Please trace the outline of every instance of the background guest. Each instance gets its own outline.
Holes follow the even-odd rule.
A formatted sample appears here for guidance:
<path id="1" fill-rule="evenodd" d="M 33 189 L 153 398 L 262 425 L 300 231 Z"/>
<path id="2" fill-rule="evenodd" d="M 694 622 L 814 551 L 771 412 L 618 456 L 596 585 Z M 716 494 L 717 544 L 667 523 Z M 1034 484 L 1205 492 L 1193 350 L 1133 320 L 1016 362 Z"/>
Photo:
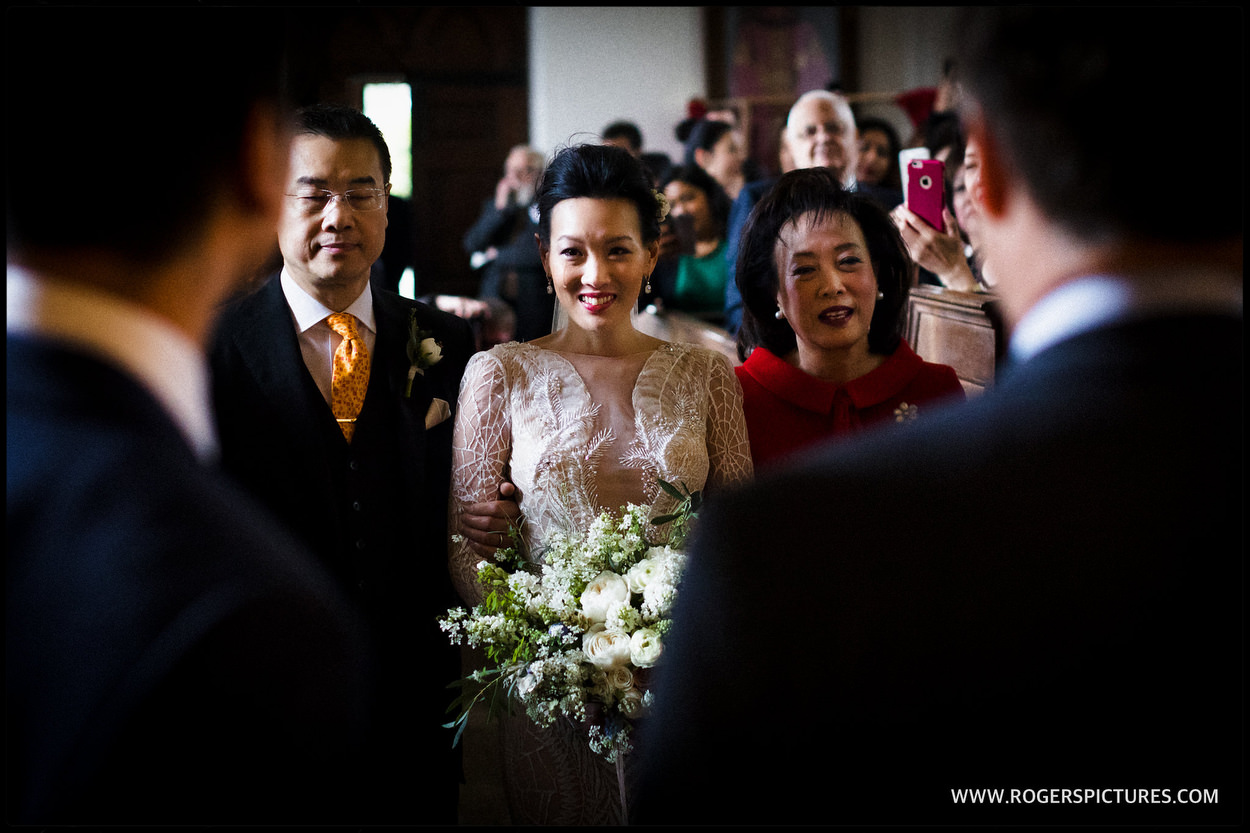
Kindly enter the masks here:
<path id="1" fill-rule="evenodd" d="M 725 256 L 725 230 L 730 202 L 717 182 L 699 165 L 689 165 L 672 172 L 663 184 L 663 191 L 672 211 L 660 239 L 661 253 L 652 282 L 654 295 L 661 298 L 664 308 L 680 310 L 713 322 L 722 321 L 728 268 Z M 681 251 L 682 242 L 673 230 L 679 222 L 685 224 L 684 232 L 689 232 L 688 251 Z"/>
<path id="2" fill-rule="evenodd" d="M 898 156 L 902 146 L 893 126 L 883 118 L 857 118 L 859 142 L 859 155 L 856 173 L 856 181 L 862 184 L 901 190 L 901 182 L 898 165 Z"/>
<path id="3" fill-rule="evenodd" d="M 971 7 L 958 18 L 962 116 L 980 154 L 979 219 L 1011 334 L 1009 368 L 985 394 L 939 415 L 838 445 L 704 507 L 658 684 L 635 820 L 646 823 L 1125 826 L 1236 826 L 1244 817 L 1244 636 L 1245 406 L 1242 301 L 1243 194 L 1218 178 L 1189 182 L 1184 211 L 1160 210 L 1156 146 L 1107 140 L 1160 102 L 1185 101 L 1233 148 L 1244 142 L 1239 74 L 1226 71 L 1243 60 L 1242 11 L 1232 7 L 1136 8 L 1131 27 L 1115 16 L 1092 16 L 1076 27 L 1066 8 Z"/>
<path id="4" fill-rule="evenodd" d="M 978 206 L 984 198 L 980 184 L 980 151 L 976 137 L 969 137 L 965 147 L 962 163 L 956 171 L 953 206 L 957 222 L 967 243 L 965 253 L 970 267 L 980 286 L 992 291 L 997 281 L 992 269 L 985 261 Z"/>
<path id="5" fill-rule="evenodd" d="M 605 144 L 621 147 L 637 158 L 641 158 L 643 145 L 643 138 L 640 128 L 632 122 L 621 120 L 610 123 L 604 129 L 601 135 Z"/>
<path id="6" fill-rule="evenodd" d="M 735 369 L 744 391 L 744 404 L 755 467 L 759 469 L 828 438 L 850 434 L 879 423 L 927 418 L 929 408 L 943 401 L 964 399 L 963 389 L 952 367 L 922 361 L 901 336 L 912 265 L 886 212 L 866 197 L 843 189 L 828 168 L 808 168 L 785 174 L 755 209 L 744 233 L 737 274 L 744 305 L 744 320 L 739 336 L 739 354 L 746 362 Z"/>
<path id="7" fill-rule="evenodd" d="M 936 113 L 931 119 L 926 141 L 931 157 L 944 163 L 946 205 L 943 210 L 943 227 L 937 230 L 900 202 L 890 213 L 912 259 L 918 266 L 916 283 L 941 286 L 965 292 L 978 291 L 979 282 L 965 251 L 967 244 L 954 212 L 954 194 L 961 181 L 965 140 L 956 115 L 952 113 Z"/>
<path id="8" fill-rule="evenodd" d="M 525 145 L 517 145 L 509 152 L 493 198 L 484 201 L 478 218 L 462 239 L 464 248 L 483 275 L 478 294 L 479 299 L 499 298 L 511 306 L 515 313 L 514 338 L 525 341 L 551 332 L 555 300 L 546 291 L 546 283 L 535 238 L 537 230 L 536 210 L 534 206 L 535 188 L 545 161 L 541 153 Z"/>
<path id="9" fill-rule="evenodd" d="M 745 157 L 738 134 L 731 123 L 718 120 L 705 119 L 696 123 L 685 143 L 685 166 L 698 165 L 707 171 L 726 193 L 730 201 L 735 200 L 746 181 L 744 162 Z"/>
<path id="10" fill-rule="evenodd" d="M 642 161 L 654 184 L 660 181 L 664 176 L 672 163 L 667 154 L 660 152 L 649 152 L 645 150 L 642 132 L 633 121 L 619 120 L 606 126 L 602 133 L 603 143 L 624 148 L 634 156 Z"/>
<path id="11" fill-rule="evenodd" d="M 359 621 L 327 575 L 275 520 L 220 473 L 208 389 L 206 343 L 220 304 L 252 279 L 269 257 L 283 196 L 288 147 L 279 78 L 284 32 L 275 17 L 217 8 L 65 9 L 33 7 L 6 9 L 7 108 L 25 126 L 7 138 L 5 669 L 6 821 L 12 825 L 98 828 L 346 824 L 357 820 L 369 690 L 369 648 Z M 117 95 L 155 68 L 176 68 L 179 95 L 156 108 L 145 96 Z M 156 189 L 133 184 L 156 172 L 177 172 Z M 65 188 L 88 194 L 82 207 L 66 211 Z M 44 62 L 50 43 L 65 51 Z M 235 53 L 220 61 L 224 43 Z"/>

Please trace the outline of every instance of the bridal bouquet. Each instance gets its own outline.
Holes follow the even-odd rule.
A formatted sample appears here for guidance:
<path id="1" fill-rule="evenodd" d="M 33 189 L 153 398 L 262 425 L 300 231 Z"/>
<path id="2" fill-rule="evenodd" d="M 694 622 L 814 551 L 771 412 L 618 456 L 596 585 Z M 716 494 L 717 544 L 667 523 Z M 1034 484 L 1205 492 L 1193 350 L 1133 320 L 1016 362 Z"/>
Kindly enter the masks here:
<path id="1" fill-rule="evenodd" d="M 460 710 L 460 716 L 446 727 L 456 729 L 457 743 L 473 706 L 485 698 L 493 717 L 515 700 L 539 726 L 550 726 L 561 717 L 589 725 L 590 748 L 613 762 L 631 750 L 631 721 L 645 711 L 653 699 L 642 678 L 660 657 L 685 559 L 682 549 L 699 506 L 700 495 L 660 480 L 660 487 L 679 502 L 676 512 L 647 521 L 648 507 L 629 504 L 618 515 L 604 512 L 585 530 L 554 534 L 543 543 L 541 564 L 531 564 L 519 555 L 519 534 L 513 530 L 513 546 L 499 551 L 496 563 L 482 561 L 477 575 L 486 592 L 483 601 L 471 610 L 452 608 L 439 624 L 453 642 L 482 648 L 490 664 L 455 684 L 463 690 L 451 708 Z M 667 523 L 668 535 L 656 534 Z"/>

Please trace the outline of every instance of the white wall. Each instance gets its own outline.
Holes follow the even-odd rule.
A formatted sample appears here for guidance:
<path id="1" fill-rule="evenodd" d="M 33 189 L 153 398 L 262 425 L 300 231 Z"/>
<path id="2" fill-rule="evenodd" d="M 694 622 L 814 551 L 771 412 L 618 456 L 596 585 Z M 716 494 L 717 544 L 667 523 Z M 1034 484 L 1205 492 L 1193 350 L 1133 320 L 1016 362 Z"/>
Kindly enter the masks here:
<path id="1" fill-rule="evenodd" d="M 530 143 L 547 154 L 576 134 L 592 140 L 608 124 L 621 118 L 633 121 L 643 130 L 645 150 L 665 152 L 679 160 L 682 150 L 672 131 L 685 116 L 688 99 L 706 96 L 703 34 L 700 7 L 529 7 L 530 68 Z M 937 84 L 943 60 L 950 56 L 951 24 L 957 7 L 919 7 L 861 6 L 860 11 L 860 92 L 898 92 Z M 910 134 L 910 125 L 902 111 L 894 105 L 868 105 L 864 111 L 893 120 L 904 139 Z"/>
<path id="2" fill-rule="evenodd" d="M 644 150 L 664 152 L 677 161 L 682 149 L 674 134 L 675 125 L 685 117 L 688 100 L 706 95 L 701 16 L 698 7 L 533 7 L 529 8 L 530 116 L 530 143 L 547 155 L 579 133 L 582 141 L 595 140 L 605 126 L 616 120 L 634 121 L 644 134 Z"/>
<path id="3" fill-rule="evenodd" d="M 951 29 L 958 7 L 886 7 L 864 6 L 859 11 L 859 31 L 860 79 L 862 92 L 897 93 L 917 88 L 936 86 L 945 59 L 952 56 Z M 862 108 L 864 113 L 889 119 L 897 128 L 901 139 L 905 141 L 913 129 L 904 112 L 895 105 L 870 105 Z"/>

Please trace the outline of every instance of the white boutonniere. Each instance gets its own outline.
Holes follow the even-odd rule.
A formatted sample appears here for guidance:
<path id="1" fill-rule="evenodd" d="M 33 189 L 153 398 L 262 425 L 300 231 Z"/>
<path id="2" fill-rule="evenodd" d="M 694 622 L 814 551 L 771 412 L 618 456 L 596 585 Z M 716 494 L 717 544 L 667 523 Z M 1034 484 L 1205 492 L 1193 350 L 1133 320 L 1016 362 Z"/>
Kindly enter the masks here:
<path id="1" fill-rule="evenodd" d="M 410 398 L 413 380 L 417 374 L 424 374 L 425 370 L 442 360 L 441 343 L 434 338 L 432 332 L 421 329 L 417 320 L 417 314 L 415 309 L 409 312 L 409 338 L 407 346 L 407 354 L 410 364 L 405 391 L 405 398 Z"/>
<path id="2" fill-rule="evenodd" d="M 918 418 L 919 410 L 918 406 L 903 402 L 894 411 L 895 422 L 905 422 L 914 420 Z"/>

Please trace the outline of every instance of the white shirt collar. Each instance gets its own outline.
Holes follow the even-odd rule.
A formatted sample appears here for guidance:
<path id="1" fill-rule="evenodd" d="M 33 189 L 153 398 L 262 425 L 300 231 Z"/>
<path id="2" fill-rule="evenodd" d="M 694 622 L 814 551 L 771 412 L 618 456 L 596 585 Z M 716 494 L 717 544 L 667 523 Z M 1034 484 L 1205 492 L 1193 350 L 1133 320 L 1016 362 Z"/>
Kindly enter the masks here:
<path id="1" fill-rule="evenodd" d="M 337 311 L 329 309 L 310 295 L 292 279 L 284 267 L 280 279 L 283 292 L 295 319 L 298 332 L 303 333 L 315 326 Z M 376 320 L 372 302 L 371 285 L 367 283 L 361 294 L 343 311 L 353 315 L 372 332 L 376 334 Z"/>
<path id="2" fill-rule="evenodd" d="M 1151 315 L 1212 312 L 1242 314 L 1242 295 L 1238 284 L 1205 274 L 1172 273 L 1167 275 L 1129 280 L 1115 276 L 1093 275 L 1068 282 L 1046 295 L 1027 312 L 1013 330 L 1009 348 L 1011 359 L 1017 362 L 1025 361 L 1053 344 L 1084 332 L 1112 323 Z"/>
<path id="3" fill-rule="evenodd" d="M 49 280 L 9 264 L 6 270 L 6 332 L 28 334 L 68 343 L 116 366 L 147 389 L 164 408 L 202 461 L 211 462 L 217 457 L 218 446 L 210 402 L 208 370 L 203 350 L 171 323 L 141 306 L 84 285 Z"/>

